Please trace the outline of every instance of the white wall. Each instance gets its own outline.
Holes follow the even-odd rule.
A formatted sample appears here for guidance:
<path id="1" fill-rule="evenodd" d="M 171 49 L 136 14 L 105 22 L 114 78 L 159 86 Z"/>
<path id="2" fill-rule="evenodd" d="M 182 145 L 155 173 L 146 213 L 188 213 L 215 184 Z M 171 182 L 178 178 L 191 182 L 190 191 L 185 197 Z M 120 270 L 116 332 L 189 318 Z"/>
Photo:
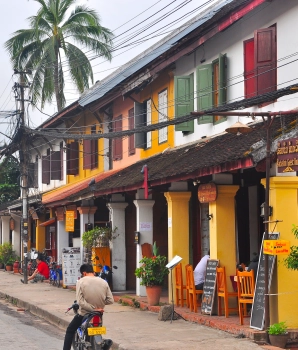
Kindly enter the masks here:
<path id="1" fill-rule="evenodd" d="M 277 31 L 277 66 L 285 65 L 277 69 L 277 89 L 298 83 L 298 61 L 294 62 L 298 57 L 298 36 L 294 34 L 298 15 L 298 2 L 294 0 L 288 0 L 286 1 L 279 1 L 267 2 L 260 6 L 223 32 L 218 34 L 203 45 L 190 55 L 183 57 L 176 62 L 175 76 L 181 76 L 193 73 L 195 83 L 194 90 L 196 93 L 196 67 L 200 65 L 200 60 L 205 59 L 204 65 L 210 63 L 218 57 L 219 53 L 227 54 L 228 64 L 227 74 L 228 80 L 228 88 L 227 103 L 243 99 L 244 95 L 243 72 L 244 72 L 243 51 L 243 41 L 253 37 L 254 30 L 268 27 L 276 23 Z M 185 135 L 181 132 L 175 132 L 175 145 L 180 145 L 198 140 L 203 136 L 210 136 L 218 134 L 222 132 L 229 126 L 238 121 L 238 117 L 228 117 L 228 121 L 215 125 L 211 124 L 204 124 L 198 125 L 196 119 L 194 120 L 195 132 L 189 135 Z M 273 103 L 262 108 L 258 107 L 247 109 L 244 111 L 279 111 L 292 109 L 298 107 L 298 93 L 280 98 L 277 102 Z M 246 124 L 252 120 L 246 117 L 241 117 L 239 120 Z M 197 110 L 197 102 L 195 97 L 194 106 L 194 110 Z M 286 58 L 291 55 L 295 56 Z"/>

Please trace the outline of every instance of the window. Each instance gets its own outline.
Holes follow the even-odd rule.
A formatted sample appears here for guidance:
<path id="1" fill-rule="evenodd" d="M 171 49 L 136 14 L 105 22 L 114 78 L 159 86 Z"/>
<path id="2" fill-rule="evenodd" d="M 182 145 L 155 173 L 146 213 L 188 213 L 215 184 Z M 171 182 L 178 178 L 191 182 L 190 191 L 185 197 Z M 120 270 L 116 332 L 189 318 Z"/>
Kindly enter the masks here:
<path id="1" fill-rule="evenodd" d="M 122 147 L 122 138 L 120 137 L 118 138 L 114 138 L 113 141 L 113 159 L 114 161 L 123 159 L 122 158 L 122 152 L 123 154 Z M 122 115 L 121 115 L 114 119 L 113 124 L 113 131 L 116 132 L 122 131 Z"/>
<path id="2" fill-rule="evenodd" d="M 135 154 L 135 135 L 133 134 L 131 135 L 129 135 L 128 142 L 128 154 L 131 155 Z M 133 130 L 135 127 L 135 123 L 134 108 L 133 108 L 128 111 L 128 118 L 129 118 L 128 122 L 129 126 L 129 130 Z"/>
<path id="3" fill-rule="evenodd" d="M 47 149 L 47 154 L 46 156 L 42 156 L 42 184 L 49 184 L 50 182 L 50 149 Z"/>
<path id="4" fill-rule="evenodd" d="M 160 123 L 168 120 L 168 111 L 167 113 L 168 108 L 167 104 L 168 104 L 167 94 L 167 90 L 165 90 L 158 94 L 158 122 Z M 159 134 L 158 132 L 159 138 L 159 143 L 162 143 L 167 141 L 167 130 L 168 132 L 167 125 L 166 127 L 159 129 Z"/>
<path id="5" fill-rule="evenodd" d="M 218 58 L 210 64 L 202 65 L 197 67 L 197 111 L 203 111 L 220 105 L 226 103 L 227 90 L 226 83 L 226 79 L 227 61 L 226 54 L 220 54 Z M 215 117 L 208 115 L 198 118 L 198 124 L 212 123 L 224 120 L 217 117 L 213 118 Z"/>
<path id="6" fill-rule="evenodd" d="M 83 142 L 83 169 L 93 169 L 98 167 L 98 140 L 96 139 L 84 139 Z M 91 126 L 91 134 L 96 134 L 96 126 L 94 125 L 95 126 Z"/>
<path id="7" fill-rule="evenodd" d="M 276 54 L 277 50 L 276 45 L 276 25 L 268 28 L 256 30 L 254 33 L 254 37 L 248 40 L 244 41 L 244 77 L 245 81 L 244 85 L 245 91 L 245 98 L 248 98 L 276 90 L 277 79 L 276 64 L 277 59 Z"/>
<path id="8" fill-rule="evenodd" d="M 51 163 L 50 161 L 51 167 L 51 180 L 61 180 L 62 175 L 61 162 L 61 149 L 58 151 L 51 152 Z"/>
<path id="9" fill-rule="evenodd" d="M 174 76 L 175 96 L 175 119 L 183 116 L 188 115 L 194 110 L 194 83 L 193 74 L 188 76 Z M 175 125 L 175 131 L 190 132 L 194 132 L 194 121 L 193 120 L 185 122 Z"/>
<path id="10" fill-rule="evenodd" d="M 135 102 L 134 104 L 135 118 L 135 129 L 140 128 L 149 125 L 151 125 L 152 121 L 151 116 L 151 99 L 147 100 L 142 103 Z M 135 147 L 138 148 L 146 149 L 151 148 L 152 144 L 151 133 L 151 131 L 147 132 L 143 132 L 137 133 L 135 135 Z"/>
<path id="11" fill-rule="evenodd" d="M 76 141 L 74 141 L 67 144 L 67 175 L 78 175 L 79 171 L 79 143 Z"/>

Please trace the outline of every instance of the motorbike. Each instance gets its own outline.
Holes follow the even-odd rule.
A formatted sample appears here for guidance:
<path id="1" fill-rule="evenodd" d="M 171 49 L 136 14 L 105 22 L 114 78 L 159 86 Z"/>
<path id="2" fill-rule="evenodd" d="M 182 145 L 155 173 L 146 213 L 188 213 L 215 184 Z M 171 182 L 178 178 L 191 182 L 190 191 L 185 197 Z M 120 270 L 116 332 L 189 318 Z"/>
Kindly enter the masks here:
<path id="1" fill-rule="evenodd" d="M 103 312 L 95 311 L 87 314 L 84 317 L 81 325 L 77 330 L 73 339 L 72 346 L 74 350 L 85 350 L 83 349 L 92 350 L 109 350 L 114 342 L 110 339 L 105 339 L 102 337 L 106 332 L 106 327 L 103 326 Z M 67 309 L 66 313 L 72 309 L 76 315 L 78 312 L 79 306 L 75 300 L 71 307 Z"/>
<path id="2" fill-rule="evenodd" d="M 97 276 L 105 280 L 109 285 L 111 288 L 112 280 L 112 272 L 113 274 L 112 268 L 115 269 L 119 268 L 116 266 L 111 267 L 107 265 L 97 264 L 95 265 L 98 266 L 101 268 L 101 271 L 96 273 L 96 277 Z M 97 255 L 94 259 L 95 261 L 98 260 L 99 260 L 99 257 Z"/>

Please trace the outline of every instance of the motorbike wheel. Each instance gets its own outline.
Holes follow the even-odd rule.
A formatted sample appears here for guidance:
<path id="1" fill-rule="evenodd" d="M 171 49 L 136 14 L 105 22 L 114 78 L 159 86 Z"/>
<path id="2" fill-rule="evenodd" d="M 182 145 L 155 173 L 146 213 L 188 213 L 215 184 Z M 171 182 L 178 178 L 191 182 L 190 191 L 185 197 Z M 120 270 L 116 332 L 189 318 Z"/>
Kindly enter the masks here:
<path id="1" fill-rule="evenodd" d="M 72 343 L 72 346 L 73 350 L 82 350 L 84 349 L 83 344 L 80 343 L 80 340 L 77 333 L 75 333 Z"/>
<path id="2" fill-rule="evenodd" d="M 101 344 L 97 344 L 95 341 L 95 337 L 91 337 L 90 342 L 91 343 L 91 347 L 86 348 L 89 350 L 102 350 L 102 346 Z"/>
<path id="3" fill-rule="evenodd" d="M 60 286 L 60 276 L 59 271 L 56 271 L 56 284 L 59 289 Z"/>

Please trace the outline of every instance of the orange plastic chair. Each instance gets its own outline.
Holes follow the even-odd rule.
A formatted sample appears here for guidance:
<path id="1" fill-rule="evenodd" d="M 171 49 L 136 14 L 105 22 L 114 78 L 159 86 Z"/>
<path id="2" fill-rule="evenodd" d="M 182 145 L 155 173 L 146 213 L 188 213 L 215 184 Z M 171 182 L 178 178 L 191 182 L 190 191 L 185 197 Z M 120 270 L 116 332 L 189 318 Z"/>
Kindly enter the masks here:
<path id="1" fill-rule="evenodd" d="M 218 267 L 216 268 L 217 288 L 218 311 L 218 316 L 221 316 L 222 312 L 222 308 L 221 303 L 223 297 L 225 316 L 226 318 L 229 317 L 229 310 L 238 312 L 238 307 L 234 308 L 229 308 L 229 298 L 233 297 L 237 298 L 238 294 L 237 292 L 228 292 L 226 278 L 225 267 Z"/>
<path id="2" fill-rule="evenodd" d="M 204 291 L 200 290 L 196 290 L 195 287 L 193 269 L 192 264 L 187 267 L 187 276 L 189 283 L 189 299 L 190 311 L 192 311 L 197 312 L 198 306 L 202 305 L 201 304 L 201 301 L 198 301 L 198 295 L 202 295 Z"/>
<path id="3" fill-rule="evenodd" d="M 176 265 L 175 270 L 175 279 L 176 297 L 176 306 L 184 306 L 184 290 L 186 290 L 186 285 L 183 285 L 183 284 L 182 264 L 183 263 L 180 263 Z"/>
<path id="4" fill-rule="evenodd" d="M 238 301 L 239 313 L 240 321 L 240 325 L 243 325 L 243 318 L 248 315 L 246 315 L 246 308 L 247 304 L 252 304 L 253 302 L 254 293 L 255 287 L 254 272 L 252 269 L 250 272 L 244 271 L 243 272 L 237 271 L 237 279 Z"/>
<path id="5" fill-rule="evenodd" d="M 186 305 L 189 309 L 190 305 L 190 300 L 189 289 L 190 285 L 187 273 L 187 269 L 189 265 L 190 266 L 192 265 L 188 264 L 186 265 L 185 266 L 186 283 Z"/>

